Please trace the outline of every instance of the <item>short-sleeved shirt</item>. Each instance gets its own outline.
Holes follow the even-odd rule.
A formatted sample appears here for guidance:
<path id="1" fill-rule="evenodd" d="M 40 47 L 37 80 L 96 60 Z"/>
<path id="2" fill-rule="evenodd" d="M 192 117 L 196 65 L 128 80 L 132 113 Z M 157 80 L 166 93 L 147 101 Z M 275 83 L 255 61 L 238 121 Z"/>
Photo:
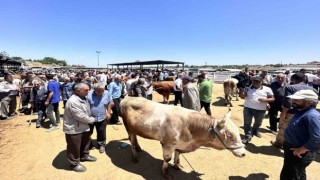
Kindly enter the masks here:
<path id="1" fill-rule="evenodd" d="M 95 117 L 96 121 L 99 122 L 100 122 L 106 119 L 106 111 L 109 104 L 112 100 L 111 96 L 108 91 L 105 90 L 101 98 L 97 96 L 94 92 L 95 91 L 90 91 L 87 97 L 89 104 L 90 104 L 91 116 Z"/>
<path id="2" fill-rule="evenodd" d="M 245 99 L 244 106 L 245 107 L 257 110 L 266 110 L 267 102 L 263 102 L 257 100 L 260 98 L 267 98 L 273 96 L 273 92 L 272 92 L 271 88 L 264 86 L 259 87 L 261 88 L 256 89 L 251 86 L 247 88 L 247 95 Z"/>
<path id="3" fill-rule="evenodd" d="M 49 81 L 48 84 L 48 93 L 49 95 L 52 91 L 53 93 L 53 95 L 50 101 L 51 104 L 56 103 L 58 103 L 60 100 L 60 84 L 58 82 L 54 81 Z"/>
<path id="4" fill-rule="evenodd" d="M 174 82 L 174 91 L 181 91 L 182 89 L 182 79 L 181 78 L 177 78 Z"/>
<path id="5" fill-rule="evenodd" d="M 205 80 L 199 84 L 199 91 L 200 101 L 207 102 L 205 103 L 210 103 L 212 99 L 212 89 L 213 85 L 211 81 L 207 80 Z"/>
<path id="6" fill-rule="evenodd" d="M 120 98 L 122 89 L 122 87 L 121 83 L 115 82 L 111 82 L 109 85 L 108 89 L 110 94 L 111 94 L 113 100 L 114 99 Z"/>

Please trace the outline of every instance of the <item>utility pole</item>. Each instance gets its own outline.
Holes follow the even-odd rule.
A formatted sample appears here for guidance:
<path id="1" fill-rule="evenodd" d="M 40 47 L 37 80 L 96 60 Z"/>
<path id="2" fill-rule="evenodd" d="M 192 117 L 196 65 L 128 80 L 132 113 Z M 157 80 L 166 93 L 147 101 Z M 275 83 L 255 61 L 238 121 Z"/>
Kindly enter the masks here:
<path id="1" fill-rule="evenodd" d="M 100 51 L 96 51 L 97 55 L 98 63 L 98 69 L 99 67 L 99 57 Z"/>

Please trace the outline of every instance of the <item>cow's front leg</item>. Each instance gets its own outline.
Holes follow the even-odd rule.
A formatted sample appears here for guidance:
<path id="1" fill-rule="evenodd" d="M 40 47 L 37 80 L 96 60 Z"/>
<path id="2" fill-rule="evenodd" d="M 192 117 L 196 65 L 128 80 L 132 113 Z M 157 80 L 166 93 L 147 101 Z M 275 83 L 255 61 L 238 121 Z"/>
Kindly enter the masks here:
<path id="1" fill-rule="evenodd" d="M 163 157 L 164 161 L 163 163 L 162 170 L 164 177 L 168 179 L 172 179 L 172 175 L 169 174 L 169 161 L 171 160 L 172 156 L 172 154 L 174 150 L 175 149 L 173 145 L 163 144 L 161 142 L 163 151 Z"/>
<path id="2" fill-rule="evenodd" d="M 136 148 L 137 138 L 135 134 L 130 134 L 129 137 L 131 145 L 132 155 L 132 161 L 136 163 L 137 162 L 138 162 L 137 156 L 137 152 Z"/>
<path id="3" fill-rule="evenodd" d="M 173 168 L 178 169 L 176 170 L 180 170 L 184 167 L 180 165 L 180 161 L 179 157 L 180 153 L 179 152 L 175 150 L 174 160 L 174 164 Z"/>

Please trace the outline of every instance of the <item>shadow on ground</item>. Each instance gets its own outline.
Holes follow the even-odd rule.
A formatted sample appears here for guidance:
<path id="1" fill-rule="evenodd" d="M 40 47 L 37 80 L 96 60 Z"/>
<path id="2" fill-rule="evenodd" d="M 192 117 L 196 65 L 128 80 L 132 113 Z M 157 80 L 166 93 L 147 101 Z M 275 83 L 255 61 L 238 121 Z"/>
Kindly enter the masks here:
<path id="1" fill-rule="evenodd" d="M 279 149 L 275 147 L 270 144 L 270 146 L 257 146 L 251 143 L 247 143 L 245 149 L 248 151 L 255 154 L 262 154 L 274 156 L 283 157 L 283 154 L 280 149 Z"/>
<path id="2" fill-rule="evenodd" d="M 52 162 L 52 166 L 56 168 L 57 169 L 71 170 L 69 166 L 69 162 L 67 160 L 67 152 L 68 151 L 64 150 L 62 151 L 56 156 Z"/>
<path id="3" fill-rule="evenodd" d="M 125 149 L 119 148 L 122 142 L 118 141 L 110 141 L 106 146 L 106 153 L 110 158 L 113 164 L 118 167 L 126 171 L 142 176 L 143 179 L 166 179 L 162 175 L 162 168 L 163 160 L 157 159 L 155 158 L 145 151 L 138 153 L 138 163 L 133 163 L 131 156 L 131 147 L 129 144 Z M 173 177 L 175 179 L 200 179 L 201 174 L 193 171 L 189 173 L 182 171 L 178 171 L 170 167 L 169 172 Z"/>
<path id="4" fill-rule="evenodd" d="M 231 176 L 230 175 L 229 180 L 264 180 L 269 178 L 270 177 L 266 174 L 262 173 L 257 173 L 259 174 L 250 174 L 250 175 L 246 177 L 236 176 Z"/>
<path id="5" fill-rule="evenodd" d="M 225 106 L 225 99 L 222 97 L 217 97 L 218 100 L 212 103 L 211 105 L 216 106 Z"/>

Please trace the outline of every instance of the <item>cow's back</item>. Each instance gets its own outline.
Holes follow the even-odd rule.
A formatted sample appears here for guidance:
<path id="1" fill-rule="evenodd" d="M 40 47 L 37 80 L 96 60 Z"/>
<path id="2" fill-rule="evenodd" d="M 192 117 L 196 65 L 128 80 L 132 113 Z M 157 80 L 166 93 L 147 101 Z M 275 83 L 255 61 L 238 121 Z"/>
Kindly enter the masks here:
<path id="1" fill-rule="evenodd" d="M 154 139 L 162 141 L 165 138 L 174 140 L 181 130 L 184 126 L 184 121 L 190 113 L 196 113 L 198 112 L 187 109 L 175 106 L 171 106 L 162 104 L 148 100 L 144 98 L 134 97 L 127 97 L 121 101 L 120 106 L 121 116 L 129 134 L 133 133 L 148 139 Z"/>
<path id="2" fill-rule="evenodd" d="M 154 82 L 154 84 L 153 85 L 155 90 L 160 94 L 164 95 L 169 94 L 174 92 L 174 81 L 164 81 L 160 82 Z"/>

